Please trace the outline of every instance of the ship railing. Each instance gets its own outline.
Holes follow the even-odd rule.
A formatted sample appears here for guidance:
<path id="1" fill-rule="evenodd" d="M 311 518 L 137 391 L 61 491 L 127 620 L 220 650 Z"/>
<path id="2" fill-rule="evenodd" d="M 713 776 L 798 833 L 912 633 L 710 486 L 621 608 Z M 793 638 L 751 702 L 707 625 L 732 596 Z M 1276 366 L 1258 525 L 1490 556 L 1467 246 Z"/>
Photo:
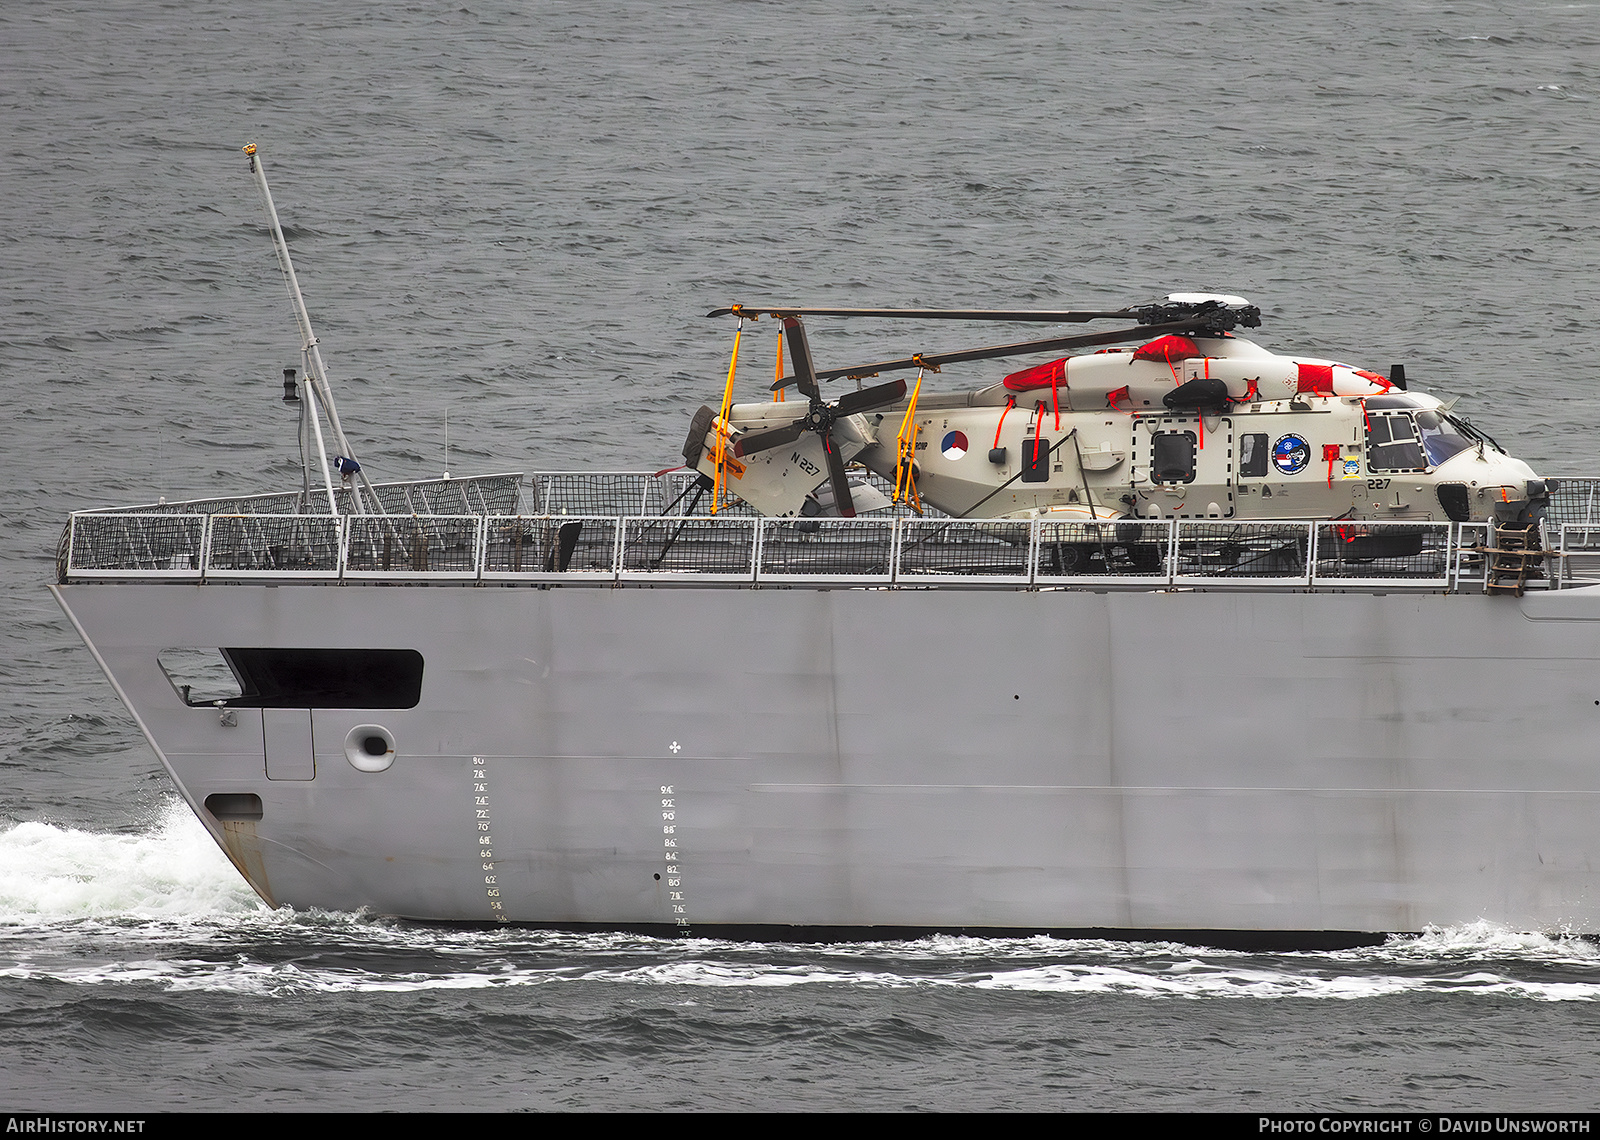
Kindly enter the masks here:
<path id="1" fill-rule="evenodd" d="M 428 580 L 472 580 L 480 577 L 486 515 L 350 515 L 344 519 L 343 577 L 347 579 L 388 579 L 400 575 Z"/>
<path id="2" fill-rule="evenodd" d="M 1600 584 L 1600 478 L 1559 476 L 1547 480 L 1547 484 L 1554 484 L 1542 522 L 1544 548 L 1555 553 L 1540 570 L 1543 577 L 1526 582 L 1526 588 L 1573 588 Z"/>
<path id="3" fill-rule="evenodd" d="M 1600 477 L 1569 477 L 1563 476 L 1550 479 L 1556 486 L 1550 497 L 1545 517 L 1550 524 L 1561 527 L 1575 525 L 1584 527 L 1600 526 Z"/>
<path id="4" fill-rule="evenodd" d="M 690 488 L 696 473 L 684 470 L 674 470 L 655 475 L 633 471 L 539 472 L 528 477 L 524 485 L 524 497 L 533 516 L 624 517 L 682 512 L 693 496 Z"/>
<path id="5" fill-rule="evenodd" d="M 1453 577 L 1456 592 L 1484 592 L 1489 581 L 1491 560 L 1483 551 L 1493 546 L 1494 526 L 1490 523 L 1456 523 Z"/>
<path id="6" fill-rule="evenodd" d="M 208 516 L 202 562 L 205 578 L 217 580 L 271 578 L 338 579 L 342 573 L 345 519 L 339 516 L 286 514 L 216 514 Z"/>
<path id="7" fill-rule="evenodd" d="M 1442 590 L 1451 587 L 1456 555 L 1454 524 L 1446 522 L 1372 522 L 1337 521 L 1315 523 L 1312 583 L 1313 587 L 1373 587 L 1398 585 L 1413 589 Z"/>
<path id="8" fill-rule="evenodd" d="M 1483 590 L 1488 573 L 1489 525 L 1409 522 L 1266 522 L 1223 520 L 969 520 L 879 517 L 794 519 L 754 517 L 460 514 L 446 515 L 161 514 L 81 512 L 72 516 L 64 541 L 61 580 L 131 579 L 209 581 L 271 579 L 655 584 L 805 584 L 992 587 Z M 1600 570 L 1600 529 L 1562 527 L 1562 566 L 1586 554 Z"/>
<path id="9" fill-rule="evenodd" d="M 756 568 L 757 579 L 764 582 L 824 582 L 845 580 L 866 584 L 885 584 L 893 581 L 896 571 L 896 537 L 904 533 L 892 518 L 814 519 L 788 518 L 761 521 Z"/>
<path id="10" fill-rule="evenodd" d="M 510 513 L 521 508 L 522 472 L 451 478 L 439 478 L 377 483 L 373 485 L 384 514 L 481 514 Z M 92 514 L 246 515 L 327 514 L 327 492 L 319 486 L 310 490 L 231 496 L 97 509 Z M 341 515 L 355 510 L 350 487 L 335 488 L 335 498 Z"/>
<path id="11" fill-rule="evenodd" d="M 1175 586 L 1219 588 L 1240 587 L 1255 589 L 1266 587 L 1309 588 L 1318 564 L 1316 549 L 1317 526 L 1309 522 L 1208 520 L 1179 520 L 1174 526 L 1173 549 L 1169 557 Z"/>
<path id="12" fill-rule="evenodd" d="M 1600 584 L 1600 518 L 1593 524 L 1569 523 L 1557 527 L 1553 542 L 1547 533 L 1546 546 L 1555 550 L 1557 555 L 1550 575 L 1556 588 L 1575 588 Z"/>
<path id="13" fill-rule="evenodd" d="M 1027 586 L 1032 578 L 1036 527 L 1028 521 L 929 519 L 900 519 L 896 528 L 898 543 L 893 557 L 894 581 L 903 585 L 929 585 L 945 583 L 976 585 Z"/>
<path id="14" fill-rule="evenodd" d="M 532 515 L 569 515 L 589 517 L 674 516 L 711 516 L 711 493 L 696 488 L 697 472 L 682 467 L 652 474 L 633 471 L 540 472 L 529 476 L 524 484 L 524 499 Z M 889 500 L 893 497 L 894 484 L 877 473 L 854 468 L 850 473 L 852 486 L 870 488 Z M 726 493 L 720 498 L 716 517 L 760 517 L 753 509 L 737 497 L 727 498 Z M 915 512 L 903 501 L 873 512 L 874 517 L 911 517 Z M 944 513 L 925 507 L 923 517 L 944 518 Z"/>
<path id="15" fill-rule="evenodd" d="M 1371 523 L 1216 520 L 1056 522 L 1043 520 L 1036 524 L 1034 583 L 1225 588 L 1364 588 L 1383 585 L 1436 591 L 1452 587 L 1458 567 L 1453 526 L 1448 523 Z"/>
<path id="16" fill-rule="evenodd" d="M 674 579 L 713 583 L 749 583 L 755 580 L 761 518 L 717 517 L 654 517 L 621 519 L 622 537 L 618 553 L 617 574 L 618 581 L 649 581 L 669 585 Z"/>
<path id="17" fill-rule="evenodd" d="M 69 520 L 58 576 L 65 581 L 73 578 L 182 580 L 195 581 L 202 579 L 209 515 L 199 514 L 112 512 L 74 513 Z"/>
<path id="18" fill-rule="evenodd" d="M 1091 582 L 1098 585 L 1160 586 L 1170 584 L 1179 565 L 1174 545 L 1177 529 L 1173 521 L 1133 520 L 1067 522 L 1040 520 L 1034 526 L 1032 559 L 1034 581 L 1040 585 L 1068 585 Z"/>
<path id="19" fill-rule="evenodd" d="M 534 581 L 543 578 L 562 582 L 615 581 L 622 520 L 615 516 L 562 515 L 553 517 L 491 516 L 486 519 L 481 578 L 490 581 Z"/>

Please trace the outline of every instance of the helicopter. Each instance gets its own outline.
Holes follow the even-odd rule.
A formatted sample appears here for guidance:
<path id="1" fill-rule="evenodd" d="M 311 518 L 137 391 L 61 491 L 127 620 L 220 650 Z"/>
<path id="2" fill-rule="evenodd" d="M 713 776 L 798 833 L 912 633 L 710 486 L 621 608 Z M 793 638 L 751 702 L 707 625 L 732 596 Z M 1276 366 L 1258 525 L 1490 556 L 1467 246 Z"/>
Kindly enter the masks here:
<path id="1" fill-rule="evenodd" d="M 1240 296 L 1173 292 L 1164 301 L 1112 310 L 835 309 L 776 305 L 720 307 L 707 315 L 781 321 L 780 356 L 786 347 L 792 371 L 772 384 L 776 394 L 793 387 L 806 402 L 731 403 L 732 366 L 721 409 L 699 408 L 682 453 L 713 493 L 772 517 L 852 516 L 890 506 L 889 497 L 848 474 L 852 462 L 885 478 L 916 511 L 928 505 L 954 518 L 1079 521 L 1148 519 L 1454 521 L 1525 528 L 1537 524 L 1555 487 L 1436 397 L 1408 387 L 1403 364 L 1384 375 L 1335 360 L 1269 351 L 1235 331 L 1260 327 L 1260 309 Z M 826 317 L 1072 323 L 1118 319 L 1118 329 L 825 368 L 814 363 L 804 321 Z M 966 391 L 921 394 L 923 376 L 946 367 L 1063 350 L 1091 350 L 1048 360 Z M 858 380 L 858 389 L 828 401 L 819 384 L 839 377 Z M 862 388 L 862 380 L 915 369 L 915 387 L 900 378 Z"/>

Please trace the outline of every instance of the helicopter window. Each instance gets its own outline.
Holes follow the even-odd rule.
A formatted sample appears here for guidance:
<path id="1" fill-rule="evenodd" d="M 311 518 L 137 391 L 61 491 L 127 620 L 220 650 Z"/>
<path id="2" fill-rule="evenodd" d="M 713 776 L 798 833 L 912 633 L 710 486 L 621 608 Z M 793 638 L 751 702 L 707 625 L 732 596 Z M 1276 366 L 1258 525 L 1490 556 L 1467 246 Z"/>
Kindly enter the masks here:
<path id="1" fill-rule="evenodd" d="M 1445 417 L 1431 410 L 1415 412 L 1415 422 L 1421 433 L 1422 441 L 1430 465 L 1437 466 L 1453 456 L 1473 446 L 1472 441 L 1465 436 Z"/>
<path id="2" fill-rule="evenodd" d="M 1194 432 L 1158 432 L 1152 435 L 1153 452 L 1151 477 L 1153 482 L 1193 482 L 1196 470 L 1196 436 Z"/>
<path id="3" fill-rule="evenodd" d="M 1267 475 L 1269 454 L 1267 433 L 1248 433 L 1241 436 L 1241 448 L 1239 473 L 1241 477 L 1263 477 Z"/>
<path id="4" fill-rule="evenodd" d="M 1368 465 L 1371 470 L 1392 471 L 1424 470 L 1424 456 L 1410 416 L 1403 414 L 1369 415 L 1367 435 L 1368 443 Z"/>

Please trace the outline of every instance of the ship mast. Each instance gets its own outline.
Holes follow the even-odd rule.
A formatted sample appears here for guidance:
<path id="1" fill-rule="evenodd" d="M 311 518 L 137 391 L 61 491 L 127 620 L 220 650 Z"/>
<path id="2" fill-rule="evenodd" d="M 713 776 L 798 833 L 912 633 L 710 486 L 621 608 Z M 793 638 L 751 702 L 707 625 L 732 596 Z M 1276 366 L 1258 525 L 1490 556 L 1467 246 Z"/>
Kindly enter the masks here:
<path id="1" fill-rule="evenodd" d="M 350 461 L 357 481 L 368 491 L 374 513 L 384 513 L 381 501 L 357 459 L 340 421 L 317 338 L 314 334 L 255 142 L 243 147 L 265 209 L 279 265 L 295 314 L 302 341 L 302 354 L 306 378 L 306 391 L 310 401 L 310 419 L 314 429 L 328 496 L 330 514 L 338 514 L 327 454 L 322 435 L 319 412 L 325 413 L 341 458 Z M 355 513 L 367 513 L 358 487 L 350 486 Z"/>

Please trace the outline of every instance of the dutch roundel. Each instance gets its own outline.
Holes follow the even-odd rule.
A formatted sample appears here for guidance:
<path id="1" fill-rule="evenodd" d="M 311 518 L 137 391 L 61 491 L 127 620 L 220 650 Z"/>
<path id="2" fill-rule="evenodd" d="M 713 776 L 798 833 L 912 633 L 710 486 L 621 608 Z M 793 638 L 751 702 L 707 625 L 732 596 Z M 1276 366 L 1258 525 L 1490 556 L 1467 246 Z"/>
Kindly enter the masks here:
<path id="1" fill-rule="evenodd" d="M 969 448 L 969 442 L 967 436 L 959 430 L 953 430 L 946 434 L 941 443 L 941 451 L 945 458 L 952 460 L 961 459 L 967 452 Z"/>

